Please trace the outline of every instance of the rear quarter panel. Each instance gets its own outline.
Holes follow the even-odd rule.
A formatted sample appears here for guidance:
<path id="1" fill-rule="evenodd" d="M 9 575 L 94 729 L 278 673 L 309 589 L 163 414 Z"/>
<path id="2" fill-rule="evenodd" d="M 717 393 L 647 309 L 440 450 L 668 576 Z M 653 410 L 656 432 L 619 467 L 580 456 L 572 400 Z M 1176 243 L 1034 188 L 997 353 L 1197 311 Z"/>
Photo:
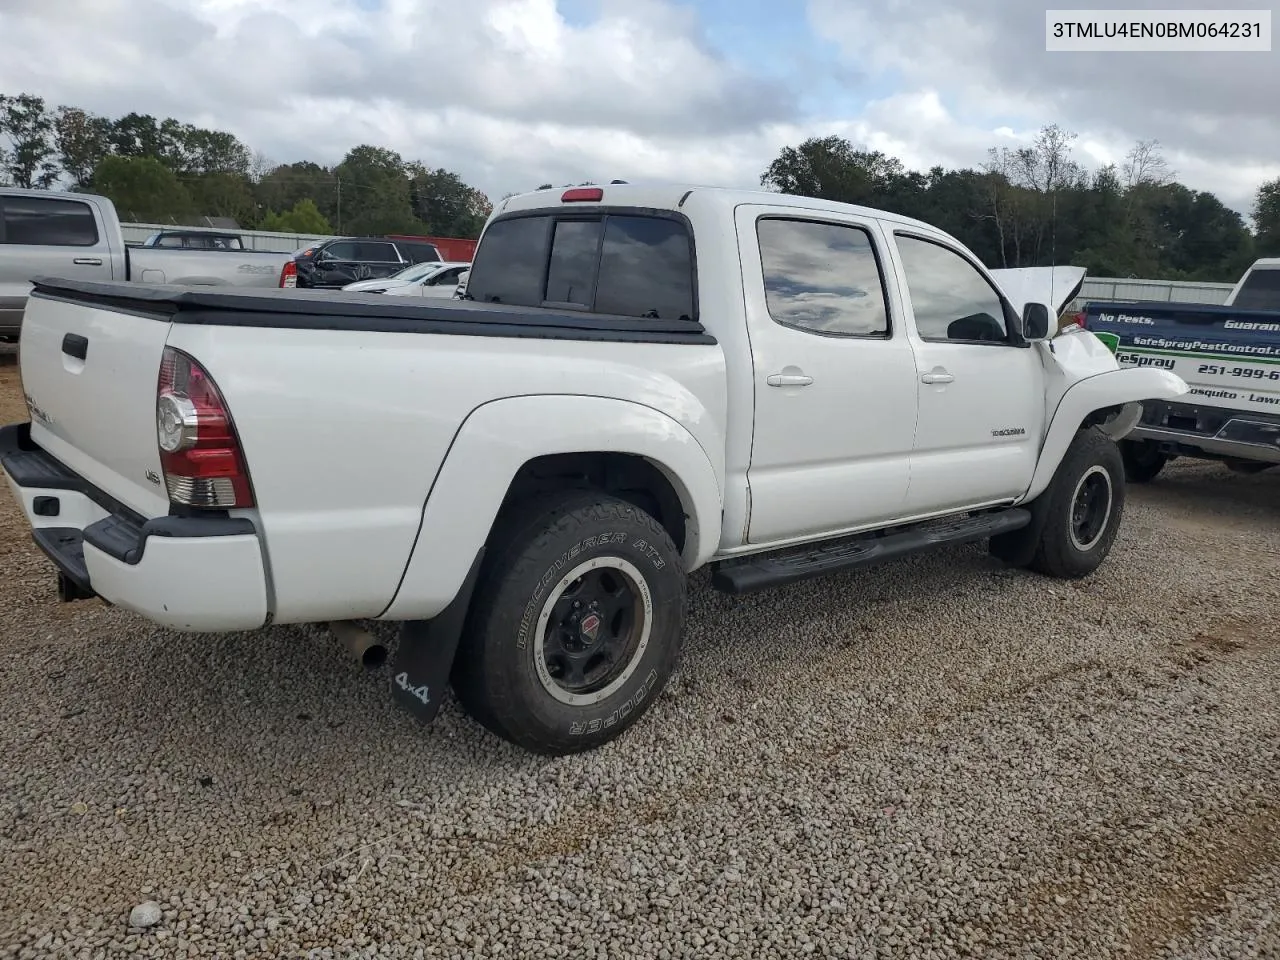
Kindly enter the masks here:
<path id="1" fill-rule="evenodd" d="M 723 463 L 724 361 L 718 346 L 593 342 L 544 339 L 174 325 L 168 343 L 190 353 L 205 366 L 224 394 L 246 453 L 271 573 L 276 622 L 376 617 L 391 604 L 410 557 L 433 482 L 461 426 L 480 405 L 509 397 L 551 395 L 613 397 L 660 410 L 692 434 L 714 462 Z M 418 551 L 459 551 L 469 563 L 480 543 L 419 543 Z M 618 424 L 603 421 L 590 426 L 600 436 L 615 434 Z M 477 506 L 465 500 L 436 506 L 464 512 Z"/>

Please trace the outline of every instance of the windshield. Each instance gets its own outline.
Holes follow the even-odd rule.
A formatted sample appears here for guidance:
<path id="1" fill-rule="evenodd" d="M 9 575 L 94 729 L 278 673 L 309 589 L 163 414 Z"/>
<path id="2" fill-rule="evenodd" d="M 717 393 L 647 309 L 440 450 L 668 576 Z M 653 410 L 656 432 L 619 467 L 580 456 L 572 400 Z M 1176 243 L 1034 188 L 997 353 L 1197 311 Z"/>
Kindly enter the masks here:
<path id="1" fill-rule="evenodd" d="M 1242 286 L 1234 301 L 1234 306 L 1243 309 L 1272 310 L 1280 310 L 1280 268 L 1254 268 Z"/>
<path id="2" fill-rule="evenodd" d="M 392 275 L 389 279 L 404 281 L 412 281 L 422 279 L 439 268 L 440 264 L 436 262 L 425 262 L 412 265 Z"/>

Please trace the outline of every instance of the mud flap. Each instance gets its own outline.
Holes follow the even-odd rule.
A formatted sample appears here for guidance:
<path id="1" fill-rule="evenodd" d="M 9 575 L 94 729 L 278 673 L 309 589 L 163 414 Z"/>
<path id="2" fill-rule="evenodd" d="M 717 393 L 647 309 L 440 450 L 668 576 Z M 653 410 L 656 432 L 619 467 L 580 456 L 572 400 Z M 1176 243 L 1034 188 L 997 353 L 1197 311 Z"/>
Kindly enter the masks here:
<path id="1" fill-rule="evenodd" d="M 1047 507 L 1050 491 L 1045 491 L 1032 502 L 1023 506 L 1031 512 L 1031 523 L 1019 530 L 994 536 L 989 540 L 989 553 L 1011 567 L 1026 567 L 1034 557 L 1047 522 Z"/>
<path id="2" fill-rule="evenodd" d="M 444 688 L 447 684 L 485 551 L 481 547 L 459 591 L 448 606 L 431 620 L 405 621 L 401 627 L 399 643 L 391 668 L 391 686 L 393 699 L 425 723 L 431 722 L 438 712 Z"/>

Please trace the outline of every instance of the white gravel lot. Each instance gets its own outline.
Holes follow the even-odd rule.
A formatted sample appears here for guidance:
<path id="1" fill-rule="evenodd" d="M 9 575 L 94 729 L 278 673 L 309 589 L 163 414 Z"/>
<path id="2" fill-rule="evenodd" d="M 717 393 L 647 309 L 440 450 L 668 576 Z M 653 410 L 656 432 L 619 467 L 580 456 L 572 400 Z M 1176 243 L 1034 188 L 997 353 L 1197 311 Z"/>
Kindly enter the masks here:
<path id="1" fill-rule="evenodd" d="M 0 957 L 834 957 L 1143 958 L 1280 957 L 1280 633 L 1274 618 L 1280 587 L 1280 476 L 1238 477 L 1214 465 L 1178 462 L 1148 488 L 1135 488 L 1112 560 L 1090 580 L 1068 585 L 1001 569 L 977 546 L 737 600 L 713 593 L 698 577 L 681 674 L 627 737 L 591 755 L 553 760 L 530 757 L 486 734 L 451 704 L 425 729 L 389 703 L 386 674 L 363 674 L 330 636 L 304 628 L 215 637 L 176 635 L 96 603 L 57 604 L 52 576 L 4 489 L 0 507 Z M 0 422 L 22 416 L 13 363 L 0 367 Z M 129 928 L 130 911 L 151 900 L 161 909 L 155 926 Z"/>

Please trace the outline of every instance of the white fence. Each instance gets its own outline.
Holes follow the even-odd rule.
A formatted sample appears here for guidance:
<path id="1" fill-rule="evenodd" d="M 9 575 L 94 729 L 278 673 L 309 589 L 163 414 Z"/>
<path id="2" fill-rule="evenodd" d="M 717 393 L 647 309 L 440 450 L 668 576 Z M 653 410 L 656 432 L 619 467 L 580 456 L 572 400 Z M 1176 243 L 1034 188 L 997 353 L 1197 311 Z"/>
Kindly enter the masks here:
<path id="1" fill-rule="evenodd" d="M 319 241 L 335 237 L 328 236 L 231 229 L 179 226 L 171 224 L 121 223 L 125 243 L 140 243 L 159 230 L 181 230 L 185 232 L 232 233 L 240 236 L 249 249 L 272 252 L 285 253 L 302 249 Z"/>
<path id="2" fill-rule="evenodd" d="M 1086 302 L 1111 301 L 1147 301 L 1200 303 L 1214 305 L 1222 305 L 1235 284 L 1225 283 L 1086 277 L 1079 296 L 1070 304 L 1069 309 L 1082 309 Z"/>

